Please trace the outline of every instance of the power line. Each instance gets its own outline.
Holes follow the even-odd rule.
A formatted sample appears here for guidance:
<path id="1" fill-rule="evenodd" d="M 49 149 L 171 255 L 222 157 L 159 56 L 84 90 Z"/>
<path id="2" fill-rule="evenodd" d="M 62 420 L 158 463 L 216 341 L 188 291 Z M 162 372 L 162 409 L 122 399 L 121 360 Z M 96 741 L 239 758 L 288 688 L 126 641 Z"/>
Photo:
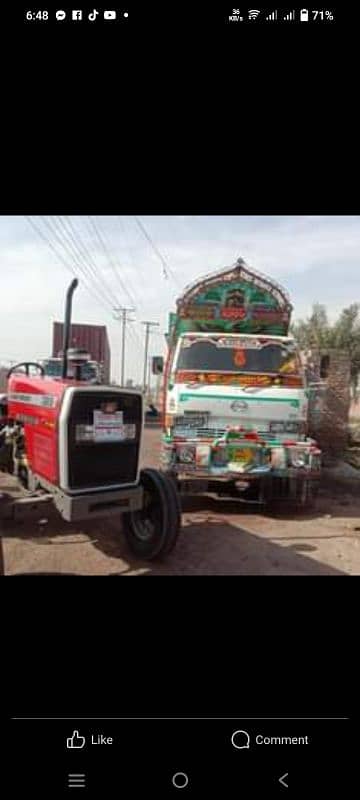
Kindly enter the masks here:
<path id="1" fill-rule="evenodd" d="M 77 265 L 71 251 L 58 235 L 56 226 L 54 231 L 45 218 L 42 221 L 45 226 L 51 233 L 52 239 L 40 228 L 29 215 L 23 215 L 35 232 L 52 252 L 58 261 L 74 276 L 78 277 L 78 269 L 74 269 Z M 88 285 L 87 279 L 83 279 L 84 288 L 107 312 L 113 314 L 114 303 L 115 297 L 113 296 L 111 305 L 107 299 L 98 296 L 97 290 Z M 130 328 L 128 328 L 133 347 L 136 352 L 136 362 L 139 363 L 139 377 L 140 375 L 140 366 L 142 346 L 138 333 Z M 65 256 L 53 242 L 55 236 L 55 242 L 59 242 L 65 254 Z M 87 274 L 81 264 L 81 272 Z"/>
<path id="2" fill-rule="evenodd" d="M 162 254 L 159 249 L 155 244 L 150 235 L 145 228 L 145 227 L 136 215 L 134 218 L 138 226 L 147 240 L 150 244 L 152 248 L 161 261 L 163 268 L 163 275 L 167 280 L 170 274 L 177 286 L 179 286 L 177 279 L 164 256 Z"/>
<path id="3" fill-rule="evenodd" d="M 113 260 L 106 244 L 104 238 L 101 234 L 98 226 L 95 221 L 92 217 L 88 216 L 89 221 L 90 221 L 101 247 L 104 251 L 106 257 L 122 289 L 128 296 L 132 304 L 136 307 L 137 304 L 136 301 L 122 280 L 117 269 L 116 265 Z M 137 331 L 133 331 L 133 336 L 138 340 L 138 344 L 141 348 L 141 343 Z"/>
<path id="4" fill-rule="evenodd" d="M 115 266 L 111 261 L 111 257 L 105 243 L 104 238 L 101 234 L 94 220 L 87 216 L 86 221 L 83 217 L 84 225 L 86 222 L 86 228 L 92 239 L 93 246 L 95 245 L 94 236 L 94 231 L 96 238 L 96 247 L 101 247 L 114 272 L 117 279 L 120 283 L 122 290 L 126 291 L 135 306 L 139 305 L 136 300 L 133 300 L 133 296 L 127 289 L 120 277 Z M 138 349 L 142 349 L 142 344 L 137 330 L 130 329 L 130 337 L 134 345 Z"/>
<path id="5" fill-rule="evenodd" d="M 85 262 L 88 269 L 94 277 L 94 280 L 98 281 L 101 287 L 101 290 L 106 293 L 110 303 L 112 304 L 114 300 L 114 294 L 112 289 L 108 285 L 102 275 L 100 278 L 99 268 L 94 259 L 87 246 L 81 238 L 78 230 L 74 226 L 71 220 L 68 216 L 64 216 L 70 229 L 69 233 L 72 237 L 82 258 Z M 62 220 L 60 216 L 58 220 Z"/>
<path id="6" fill-rule="evenodd" d="M 72 272 L 72 274 L 76 276 L 76 272 L 71 264 L 68 263 L 61 253 L 57 250 L 49 239 L 34 222 L 30 216 L 24 215 L 26 219 L 38 235 L 52 251 L 55 255 L 57 259 L 61 261 L 66 268 L 68 270 Z M 92 289 L 88 287 L 86 282 L 83 283 L 87 291 L 94 295 Z M 100 300 L 96 297 L 97 303 Z"/>
<path id="7" fill-rule="evenodd" d="M 53 235 L 65 252 L 71 259 L 73 263 L 82 273 L 85 277 L 84 283 L 90 293 L 92 293 L 96 300 L 104 306 L 104 298 L 99 296 L 99 292 L 96 287 L 88 286 L 87 279 L 88 281 L 88 274 L 79 260 L 78 257 L 75 257 L 65 241 L 65 244 L 58 232 L 56 221 L 54 224 L 55 231 L 48 221 L 43 217 L 42 217 L 43 222 L 50 232 Z M 48 237 L 44 238 L 58 256 L 59 255 L 64 264 L 76 275 L 76 271 L 74 270 L 73 266 L 68 264 L 63 257 L 54 247 L 49 241 Z M 105 297 L 105 303 L 110 303 L 106 299 Z"/>
<path id="8" fill-rule="evenodd" d="M 136 302 L 120 277 L 119 273 L 105 242 L 95 221 L 90 215 L 88 218 L 92 225 L 97 238 L 113 271 L 118 282 L 123 292 L 127 295 L 131 302 L 136 306 Z"/>
<path id="9" fill-rule="evenodd" d="M 117 218 L 122 234 L 122 235 L 125 240 L 127 249 L 129 253 L 132 265 L 134 271 L 139 268 L 144 278 L 146 277 L 145 272 L 143 268 L 141 259 L 137 259 L 137 263 L 135 266 L 135 258 L 132 247 L 130 244 L 130 238 L 127 237 L 126 230 L 123 218 L 119 215 Z"/>
<path id="10" fill-rule="evenodd" d="M 85 259 L 77 242 L 71 231 L 68 230 L 63 219 L 60 217 L 56 220 L 54 216 L 51 221 L 58 239 L 61 243 L 63 248 L 66 248 L 67 252 L 70 253 L 74 261 L 93 287 L 96 292 L 100 295 L 105 302 L 111 306 L 114 298 L 110 292 L 108 297 L 100 284 L 98 287 L 97 285 L 98 278 L 95 271 L 95 277 L 94 275 L 86 259 Z M 62 229 L 60 231 L 60 224 Z"/>

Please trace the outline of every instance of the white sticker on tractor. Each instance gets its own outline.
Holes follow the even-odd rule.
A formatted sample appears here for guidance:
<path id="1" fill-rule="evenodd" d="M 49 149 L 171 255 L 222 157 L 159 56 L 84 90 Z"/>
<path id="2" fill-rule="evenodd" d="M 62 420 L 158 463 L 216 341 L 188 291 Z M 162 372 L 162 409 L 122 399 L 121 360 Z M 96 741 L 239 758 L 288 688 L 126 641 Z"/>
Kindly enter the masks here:
<path id="1" fill-rule="evenodd" d="M 94 418 L 94 439 L 96 442 L 115 441 L 121 441 L 127 438 L 123 421 L 123 412 L 119 411 L 112 414 L 104 413 L 98 410 L 94 410 L 93 414 Z"/>

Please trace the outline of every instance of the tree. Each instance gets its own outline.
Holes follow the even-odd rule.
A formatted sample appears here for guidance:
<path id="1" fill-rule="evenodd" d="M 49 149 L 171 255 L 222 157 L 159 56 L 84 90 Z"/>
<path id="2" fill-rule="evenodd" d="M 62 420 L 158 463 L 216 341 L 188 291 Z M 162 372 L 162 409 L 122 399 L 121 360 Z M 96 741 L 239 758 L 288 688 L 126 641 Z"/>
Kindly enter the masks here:
<path id="1" fill-rule="evenodd" d="M 308 349 L 317 348 L 321 349 L 334 348 L 347 352 L 350 362 L 351 383 L 353 396 L 356 392 L 360 371 L 360 303 L 355 303 L 343 309 L 337 321 L 332 325 L 328 322 L 326 307 L 316 302 L 313 306 L 311 316 L 306 320 L 299 320 L 291 325 L 291 331 L 298 342 L 301 349 Z"/>
<path id="2" fill-rule="evenodd" d="M 334 326 L 334 340 L 335 346 L 347 352 L 350 359 L 350 363 L 351 383 L 354 396 L 356 393 L 360 371 L 360 303 L 355 303 L 344 309 Z"/>
<path id="3" fill-rule="evenodd" d="M 313 305 L 311 316 L 305 321 L 301 320 L 294 323 L 291 327 L 291 331 L 302 349 L 320 348 L 324 348 L 333 346 L 333 331 L 328 321 L 326 309 L 322 304 L 317 303 Z"/>

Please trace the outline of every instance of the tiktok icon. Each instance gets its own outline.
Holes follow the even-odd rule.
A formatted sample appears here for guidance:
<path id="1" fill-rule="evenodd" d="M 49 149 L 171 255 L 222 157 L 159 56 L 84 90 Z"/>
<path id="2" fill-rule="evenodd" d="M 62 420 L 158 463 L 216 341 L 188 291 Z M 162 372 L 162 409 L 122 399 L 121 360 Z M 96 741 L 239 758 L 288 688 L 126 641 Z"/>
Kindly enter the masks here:
<path id="1" fill-rule="evenodd" d="M 93 11 L 89 13 L 88 18 L 91 21 L 95 21 L 98 15 L 99 15 L 99 11 L 97 9 L 93 9 Z"/>

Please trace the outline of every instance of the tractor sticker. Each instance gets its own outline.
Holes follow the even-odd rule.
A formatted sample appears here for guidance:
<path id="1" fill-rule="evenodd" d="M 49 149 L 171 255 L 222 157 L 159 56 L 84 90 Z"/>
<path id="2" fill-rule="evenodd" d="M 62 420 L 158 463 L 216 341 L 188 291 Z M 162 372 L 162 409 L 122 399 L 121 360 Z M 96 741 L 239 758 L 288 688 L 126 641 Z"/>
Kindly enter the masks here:
<path id="1" fill-rule="evenodd" d="M 123 423 L 123 411 L 118 411 L 114 413 L 105 413 L 98 410 L 94 410 L 93 414 L 94 426 L 93 424 L 94 441 L 99 442 L 103 442 L 108 441 L 112 442 L 117 441 L 121 441 L 127 438 L 124 424 Z"/>
<path id="2" fill-rule="evenodd" d="M 32 394 L 17 392 L 10 392 L 8 395 L 8 400 L 20 403 L 39 406 L 48 408 L 52 408 L 56 406 L 57 397 L 52 395 L 38 394 Z"/>

